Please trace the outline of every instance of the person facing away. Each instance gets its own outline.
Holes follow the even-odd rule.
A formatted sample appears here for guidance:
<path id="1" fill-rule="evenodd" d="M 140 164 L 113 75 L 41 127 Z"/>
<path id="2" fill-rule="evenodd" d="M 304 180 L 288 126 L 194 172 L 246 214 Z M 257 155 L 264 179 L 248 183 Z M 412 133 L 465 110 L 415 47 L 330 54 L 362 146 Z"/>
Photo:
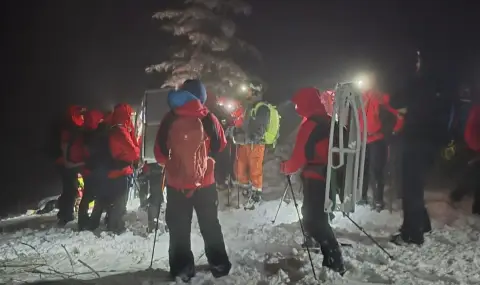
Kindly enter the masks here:
<path id="1" fill-rule="evenodd" d="M 240 127 L 235 127 L 233 131 L 233 141 L 236 145 L 236 156 L 234 168 L 238 186 L 242 189 L 242 194 L 254 203 L 260 202 L 263 185 L 263 164 L 265 149 L 265 135 L 268 129 L 271 113 L 269 106 L 262 101 L 262 96 L 255 94 L 250 89 L 242 105 L 245 111 L 243 117 L 243 121 Z"/>
<path id="2" fill-rule="evenodd" d="M 83 113 L 85 112 L 85 108 L 78 106 L 70 106 L 67 112 L 67 116 L 65 125 L 61 131 L 60 145 L 62 153 L 61 178 L 62 176 L 62 192 L 58 202 L 59 211 L 57 215 L 59 226 L 63 226 L 74 219 L 74 208 L 78 185 L 77 176 L 80 168 L 83 164 L 82 128 L 84 122 Z"/>
<path id="3" fill-rule="evenodd" d="M 313 238 L 319 245 L 324 256 L 323 265 L 341 274 L 345 274 L 345 268 L 341 250 L 333 231 L 329 223 L 329 215 L 324 211 L 326 183 L 325 181 L 328 159 L 329 140 L 330 128 L 330 118 L 326 112 L 321 100 L 319 91 L 315 88 L 303 88 L 296 92 L 292 99 L 295 106 L 296 111 L 303 119 L 297 135 L 293 151 L 290 159 L 281 163 L 280 168 L 282 173 L 289 175 L 303 168 L 301 175 L 303 185 L 304 199 L 302 208 L 303 220 L 305 229 L 309 236 Z"/>
<path id="4" fill-rule="evenodd" d="M 389 104 L 389 95 L 381 92 L 375 89 L 368 89 L 363 94 L 363 98 L 367 122 L 367 143 L 365 161 L 365 165 L 364 182 L 362 192 L 362 197 L 359 204 L 368 204 L 368 187 L 372 185 L 373 195 L 373 199 L 372 208 L 378 211 L 384 210 L 385 168 L 387 164 L 388 156 L 388 143 L 393 133 L 401 128 L 401 123 L 403 120 L 398 114 Z M 360 115 L 360 122 L 363 123 L 363 119 Z"/>
<path id="5" fill-rule="evenodd" d="M 79 205 L 78 214 L 78 228 L 80 231 L 88 229 L 90 226 L 90 219 L 88 212 L 90 203 L 94 200 L 95 193 L 105 185 L 100 179 L 98 172 L 98 162 L 102 156 L 108 155 L 108 149 L 102 149 L 96 145 L 98 145 L 99 137 L 101 133 L 107 134 L 106 127 L 102 124 L 104 115 L 101 111 L 95 110 L 88 110 L 84 116 L 84 132 L 82 137 L 84 149 L 84 164 L 81 170 L 81 172 L 85 185 L 82 198 Z M 107 180 L 104 172 L 103 181 Z"/>
<path id="6" fill-rule="evenodd" d="M 392 235 L 391 242 L 398 244 L 410 243 L 420 245 L 424 244 L 424 234 L 431 231 L 431 222 L 424 201 L 424 189 L 426 185 L 427 176 L 441 147 L 448 142 L 448 124 L 450 105 L 446 97 L 439 90 L 431 68 L 427 70 L 429 61 L 417 54 L 417 69 L 405 93 L 406 97 L 405 101 L 407 110 L 404 118 L 402 168 L 402 189 L 403 223 L 398 234 Z"/>
<path id="7" fill-rule="evenodd" d="M 195 274 L 194 256 L 191 250 L 191 242 L 190 238 L 193 209 L 195 209 L 199 225 L 205 244 L 205 253 L 213 276 L 217 278 L 228 275 L 231 265 L 226 251 L 222 232 L 218 217 L 218 196 L 214 174 L 215 161 L 211 157 L 225 148 L 226 140 L 223 130 L 218 120 L 202 103 L 199 99 L 190 92 L 181 89 L 177 91 L 171 91 L 168 95 L 168 101 L 171 111 L 164 116 L 157 134 L 154 151 L 157 162 L 165 167 L 167 193 L 166 220 L 170 235 L 169 254 L 170 273 L 173 278 L 179 277 L 184 281 L 190 280 Z"/>
<path id="8" fill-rule="evenodd" d="M 127 104 L 117 104 L 114 109 L 111 120 L 111 126 L 108 132 L 108 152 L 110 155 L 110 160 L 107 173 L 106 187 L 96 195 L 95 206 L 91 218 L 92 227 L 97 228 L 100 221 L 101 214 L 105 209 L 108 215 L 107 230 L 120 234 L 125 230 L 125 225 L 123 218 L 126 211 L 126 205 L 129 188 L 129 177 L 133 172 L 133 164 L 137 163 L 140 157 L 140 149 L 134 133 L 131 117 L 133 112 L 132 108 Z"/>

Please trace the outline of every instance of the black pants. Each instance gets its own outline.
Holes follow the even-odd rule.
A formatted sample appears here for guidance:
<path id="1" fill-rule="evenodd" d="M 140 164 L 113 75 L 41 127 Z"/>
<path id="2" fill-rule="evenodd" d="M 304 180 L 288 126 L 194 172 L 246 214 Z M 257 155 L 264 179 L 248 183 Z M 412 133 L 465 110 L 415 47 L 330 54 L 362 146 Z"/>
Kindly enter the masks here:
<path id="1" fill-rule="evenodd" d="M 139 190 L 138 195 L 139 193 L 140 207 L 141 208 L 146 208 L 148 205 L 149 186 L 149 182 L 147 176 L 145 175 L 141 175 L 137 180 L 139 189 L 137 190 Z"/>
<path id="2" fill-rule="evenodd" d="M 60 222 L 66 223 L 74 219 L 74 210 L 75 202 L 78 192 L 78 169 L 76 168 L 69 169 L 62 167 L 60 170 L 62 181 L 62 192 L 59 198 L 58 203 L 59 213 L 58 211 L 57 217 Z"/>
<path id="3" fill-rule="evenodd" d="M 79 206 L 78 215 L 78 226 L 79 230 L 85 230 L 91 228 L 91 223 L 90 216 L 88 213 L 90 203 L 95 200 L 97 195 L 107 187 L 109 187 L 107 175 L 106 173 L 99 173 L 91 172 L 88 176 L 84 177 L 84 190 L 82 199 Z"/>
<path id="4" fill-rule="evenodd" d="M 368 187 L 371 185 L 373 190 L 374 203 L 383 205 L 384 201 L 385 173 L 385 168 L 387 163 L 388 153 L 388 147 L 386 141 L 382 139 L 371 143 L 367 145 L 366 152 L 365 163 L 364 182 L 362 192 L 362 199 L 367 200 Z"/>
<path id="5" fill-rule="evenodd" d="M 431 225 L 429 216 L 424 204 L 424 189 L 428 173 L 433 165 L 437 149 L 427 142 L 409 141 L 405 141 L 403 150 L 402 179 L 402 190 L 403 196 L 402 202 L 404 218 L 403 224 L 401 228 L 402 240 L 417 243 L 423 243 L 423 234 L 431 230 Z"/>
<path id="6" fill-rule="evenodd" d="M 148 175 L 148 184 L 150 194 L 148 198 L 148 219 L 150 223 L 154 222 L 157 217 L 159 213 L 160 208 L 164 201 L 163 193 L 162 184 L 163 175 L 161 171 L 152 171 Z"/>
<path id="7" fill-rule="evenodd" d="M 453 200 L 460 200 L 466 195 L 472 192 L 474 197 L 474 202 L 472 208 L 472 213 L 480 215 L 480 161 L 467 166 L 463 172 L 462 179 L 456 189 L 451 193 Z"/>
<path id="8" fill-rule="evenodd" d="M 329 267 L 338 268 L 343 267 L 343 260 L 340 248 L 333 231 L 329 223 L 329 218 L 328 213 L 324 212 L 325 192 L 325 181 L 302 178 L 304 196 L 302 209 L 303 221 L 305 229 L 308 235 L 316 240 L 320 245 L 322 253 L 324 256 L 324 265 Z"/>
<path id="9" fill-rule="evenodd" d="M 125 224 L 123 217 L 126 212 L 126 205 L 129 188 L 128 176 L 122 176 L 114 179 L 108 179 L 106 187 L 96 194 L 95 205 L 90 220 L 92 230 L 96 229 L 99 226 L 102 213 L 106 210 L 108 217 L 107 230 L 119 234 L 125 230 Z"/>
<path id="10" fill-rule="evenodd" d="M 229 140 L 227 145 L 224 151 L 216 154 L 215 157 L 216 164 L 215 171 L 215 180 L 221 184 L 224 184 L 228 177 L 230 176 L 234 182 L 235 177 L 233 176 L 234 174 L 233 167 L 234 169 L 234 162 L 236 155 L 235 151 L 236 149 L 234 144 Z"/>
<path id="11" fill-rule="evenodd" d="M 218 217 L 218 195 L 216 189 L 216 184 L 207 187 L 198 189 L 191 198 L 187 198 L 183 192 L 168 186 L 167 187 L 167 197 L 168 201 L 166 211 L 166 220 L 169 230 L 170 240 L 169 255 L 170 273 L 173 277 L 184 274 L 192 278 L 195 274 L 194 257 L 191 248 L 191 222 L 193 213 L 193 209 L 195 209 L 201 233 L 203 237 L 205 245 L 205 254 L 211 267 L 212 274 L 217 277 L 227 275 L 231 267 L 226 251 L 222 232 Z"/>

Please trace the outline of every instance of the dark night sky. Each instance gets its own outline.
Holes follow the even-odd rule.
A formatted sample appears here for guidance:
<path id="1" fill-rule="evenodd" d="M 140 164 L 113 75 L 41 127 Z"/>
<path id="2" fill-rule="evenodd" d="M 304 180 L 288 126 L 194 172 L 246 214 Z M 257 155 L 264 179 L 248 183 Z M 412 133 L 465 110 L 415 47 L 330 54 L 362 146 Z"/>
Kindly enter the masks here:
<path id="1" fill-rule="evenodd" d="M 170 39 L 161 33 L 150 15 L 176 1 L 170 0 L 96 0 L 40 0 L 36 1 L 14 0 L 1 2 L 4 32 L 2 50 L 4 71 L 2 89 L 7 127 L 2 150 L 7 176 L 0 192 L 1 210 L 7 210 L 6 206 L 60 192 L 55 180 L 54 168 L 42 153 L 50 123 L 55 114 L 63 112 L 66 104 L 77 103 L 99 108 L 109 107 L 121 100 L 136 104 L 146 88 L 159 86 L 161 82 L 144 74 L 144 66 L 162 61 Z M 270 84 L 269 95 L 273 100 L 290 96 L 295 89 L 303 85 L 320 85 L 326 80 L 342 80 L 347 76 L 367 68 L 380 71 L 392 86 L 404 76 L 405 63 L 411 59 L 411 53 L 419 46 L 436 53 L 444 75 L 456 80 L 471 79 L 473 67 L 478 63 L 478 23 L 474 1 L 337 0 L 322 1 L 304 0 L 274 0 L 268 1 L 253 1 L 253 16 L 238 20 L 239 35 L 258 47 L 264 56 L 262 64 L 251 66 Z"/>

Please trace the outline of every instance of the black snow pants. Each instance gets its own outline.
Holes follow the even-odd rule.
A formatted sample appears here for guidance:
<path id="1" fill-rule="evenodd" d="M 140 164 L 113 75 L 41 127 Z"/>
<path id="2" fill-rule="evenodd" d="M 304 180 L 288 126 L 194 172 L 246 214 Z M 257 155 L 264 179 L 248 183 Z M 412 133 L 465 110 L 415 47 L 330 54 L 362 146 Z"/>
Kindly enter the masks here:
<path id="1" fill-rule="evenodd" d="M 473 192 L 474 200 L 472 207 L 472 213 L 475 214 L 480 215 L 480 161 L 477 161 L 467 166 L 463 173 L 462 178 L 463 178 L 457 188 L 453 191 L 451 195 L 454 200 L 459 200 L 469 193 Z"/>
<path id="2" fill-rule="evenodd" d="M 329 215 L 324 211 L 325 195 L 326 186 L 324 181 L 313 179 L 302 178 L 303 186 L 303 202 L 302 211 L 304 227 L 307 235 L 315 239 L 320 245 L 322 253 L 324 257 L 323 265 L 337 271 L 342 271 L 344 264 L 341 250 L 334 233 L 329 223 Z"/>
<path id="3" fill-rule="evenodd" d="M 147 201 L 148 203 L 148 220 L 151 225 L 154 222 L 158 215 L 159 208 L 160 208 L 164 201 L 162 185 L 163 176 L 162 169 L 158 164 L 150 166 L 150 171 L 148 175 L 148 184 L 149 190 L 148 190 L 150 194 Z"/>
<path id="4" fill-rule="evenodd" d="M 234 172 L 233 170 L 234 166 L 234 162 L 236 155 L 235 151 L 236 149 L 234 143 L 229 140 L 227 144 L 226 149 L 222 152 L 216 154 L 215 157 L 216 164 L 215 171 L 215 178 L 218 183 L 222 185 L 226 183 L 229 176 L 235 182 Z"/>
<path id="5" fill-rule="evenodd" d="M 372 185 L 374 203 L 383 206 L 384 202 L 385 173 L 388 156 L 388 146 L 386 141 L 383 139 L 371 143 L 367 145 L 366 152 L 365 163 L 364 182 L 362 192 L 362 200 L 368 201 L 367 195 L 369 186 Z"/>
<path id="6" fill-rule="evenodd" d="M 424 240 L 423 234 L 431 230 L 431 224 L 429 216 L 424 203 L 424 189 L 428 174 L 433 165 L 437 151 L 432 145 L 426 141 L 410 141 L 406 140 L 403 147 L 402 182 L 402 204 L 404 217 L 403 224 L 400 231 L 403 240 L 407 242 L 422 244 Z"/>
<path id="7" fill-rule="evenodd" d="M 74 210 L 75 202 L 78 192 L 78 168 L 66 168 L 62 167 L 60 170 L 62 181 L 62 192 L 59 198 L 58 203 L 59 212 L 57 213 L 57 217 L 60 223 L 67 223 L 74 220 Z"/>
<path id="8" fill-rule="evenodd" d="M 168 201 L 166 211 L 166 220 L 170 235 L 169 254 L 170 274 L 174 277 L 178 276 L 193 277 L 195 273 L 194 257 L 191 248 L 191 222 L 193 213 L 193 209 L 195 209 L 201 233 L 203 237 L 205 246 L 205 254 L 208 260 L 213 277 L 219 277 L 227 275 L 231 269 L 231 265 L 225 247 L 222 230 L 218 218 L 218 194 L 216 190 L 216 184 L 196 190 L 192 197 L 187 198 L 183 192 L 167 185 L 167 197 Z"/>
<path id="9" fill-rule="evenodd" d="M 105 188 L 98 192 L 95 199 L 95 205 L 90 219 L 91 221 L 91 229 L 94 230 L 99 226 L 102 213 L 106 210 L 108 217 L 107 230 L 119 234 L 125 231 L 125 223 L 123 219 L 124 215 L 126 212 L 126 205 L 129 188 L 129 180 L 128 176 L 122 176 L 114 179 L 107 179 Z"/>
<path id="10" fill-rule="evenodd" d="M 90 224 L 90 216 L 88 212 L 89 208 L 89 205 L 95 198 L 94 192 L 98 190 L 98 184 L 92 175 L 84 177 L 84 186 L 83 195 L 79 205 L 78 212 L 78 229 L 81 231 L 88 229 Z"/>

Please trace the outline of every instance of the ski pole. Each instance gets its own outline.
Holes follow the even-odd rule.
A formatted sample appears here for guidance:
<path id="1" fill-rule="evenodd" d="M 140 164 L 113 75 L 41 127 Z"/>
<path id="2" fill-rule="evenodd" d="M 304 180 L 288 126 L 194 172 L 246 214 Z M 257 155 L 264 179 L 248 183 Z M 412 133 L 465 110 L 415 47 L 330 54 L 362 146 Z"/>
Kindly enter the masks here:
<path id="1" fill-rule="evenodd" d="M 152 251 L 151 260 L 150 264 L 149 269 L 152 269 L 154 255 L 156 244 L 157 235 L 158 231 L 159 223 L 159 218 L 161 210 L 161 203 L 162 199 L 159 199 L 160 203 L 159 201 L 157 216 L 155 228 L 154 239 L 153 243 L 153 247 Z M 161 189 L 163 195 L 163 190 L 165 186 L 165 179 L 166 173 L 165 168 L 163 168 L 162 175 L 162 180 Z"/>
<path id="2" fill-rule="evenodd" d="M 230 203 L 231 187 L 232 175 L 233 174 L 229 173 L 227 189 L 227 206 L 230 207 Z M 229 142 L 229 161 L 228 159 L 229 172 L 231 172 L 233 167 L 231 168 L 230 169 L 230 165 L 232 161 L 232 156 L 231 152 L 232 152 L 231 142 Z"/>
<path id="3" fill-rule="evenodd" d="M 290 175 L 287 175 L 287 181 L 291 191 L 292 197 L 299 221 L 303 236 L 304 236 L 304 240 L 306 240 L 306 233 L 304 227 L 303 222 L 301 218 L 300 213 L 298 209 L 298 206 L 293 188 Z M 308 255 L 312 270 L 313 274 L 315 280 L 318 281 L 315 270 L 311 254 L 310 249 L 307 243 L 305 243 Z"/>
<path id="4" fill-rule="evenodd" d="M 347 213 L 343 212 L 344 217 L 345 216 L 362 232 L 379 248 L 392 260 L 394 260 L 394 257 L 383 247 L 369 234 L 365 231 L 363 227 L 362 227 L 351 218 L 349 216 Z"/>
<path id="5" fill-rule="evenodd" d="M 289 185 L 287 184 L 282 197 L 281 199 L 274 218 L 272 221 L 272 224 L 275 224 L 277 218 L 279 213 L 279 211 L 284 200 L 286 196 L 288 189 Z"/>

